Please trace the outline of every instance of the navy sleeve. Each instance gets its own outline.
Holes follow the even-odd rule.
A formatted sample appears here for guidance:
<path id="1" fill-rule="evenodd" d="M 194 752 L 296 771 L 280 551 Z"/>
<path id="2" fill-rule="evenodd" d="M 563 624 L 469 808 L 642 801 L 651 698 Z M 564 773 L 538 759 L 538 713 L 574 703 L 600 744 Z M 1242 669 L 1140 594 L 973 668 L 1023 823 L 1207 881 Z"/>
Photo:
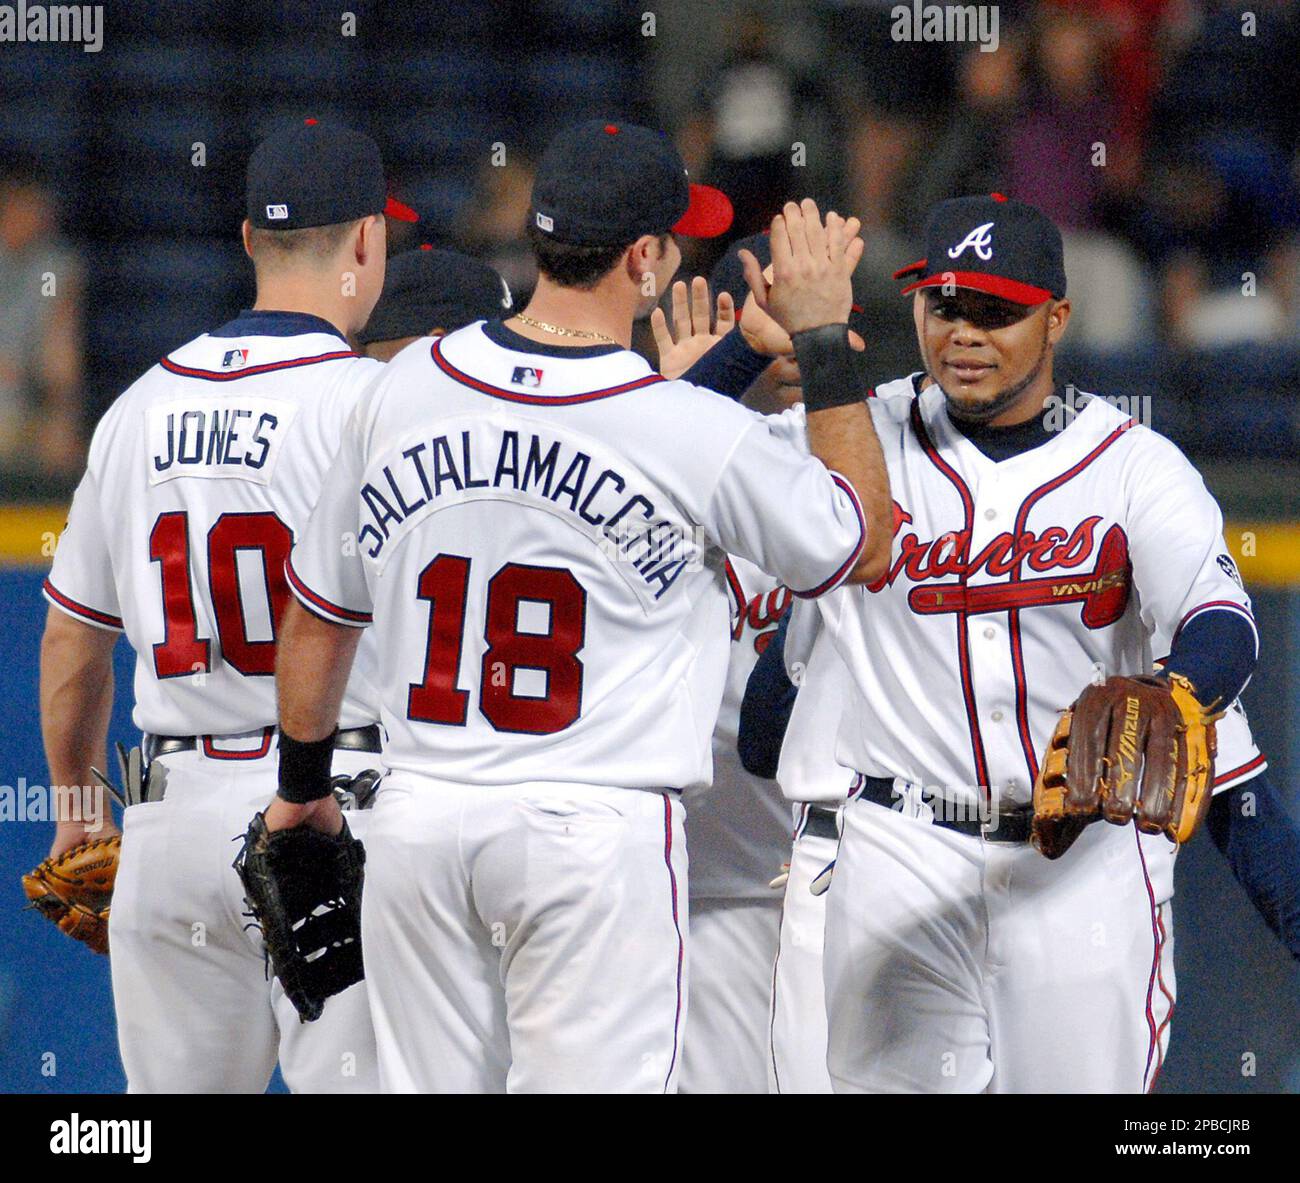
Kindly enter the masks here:
<path id="1" fill-rule="evenodd" d="M 681 380 L 709 389 L 738 401 L 773 360 L 751 349 L 739 329 L 735 328 L 705 354 L 681 376 Z"/>
<path id="2" fill-rule="evenodd" d="M 1255 634 L 1247 620 L 1238 612 L 1226 610 L 1200 612 L 1176 637 L 1170 653 L 1164 662 L 1164 671 L 1182 674 L 1193 684 L 1199 703 L 1207 706 L 1216 702 L 1225 708 L 1239 696 L 1255 667 L 1257 659 Z"/>
<path id="3" fill-rule="evenodd" d="M 798 690 L 787 674 L 784 661 L 785 639 L 791 614 L 786 612 L 751 673 L 741 705 L 737 746 L 742 765 L 751 774 L 770 779 L 775 777 L 784 738 Z"/>
<path id="4" fill-rule="evenodd" d="M 1205 824 L 1217 848 L 1227 860 L 1234 875 L 1265 922 L 1295 958 L 1300 961 L 1300 830 L 1265 772 L 1214 797 Z"/>

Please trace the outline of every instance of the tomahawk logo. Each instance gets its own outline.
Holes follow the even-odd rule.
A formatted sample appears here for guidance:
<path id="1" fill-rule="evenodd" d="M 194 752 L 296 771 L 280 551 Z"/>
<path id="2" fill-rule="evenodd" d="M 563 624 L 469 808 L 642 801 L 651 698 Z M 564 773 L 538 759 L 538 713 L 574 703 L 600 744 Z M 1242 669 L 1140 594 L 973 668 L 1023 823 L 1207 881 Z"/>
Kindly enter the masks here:
<path id="1" fill-rule="evenodd" d="M 151 1119 L 109 1120 L 81 1119 L 75 1111 L 68 1119 L 58 1119 L 51 1123 L 50 1150 L 52 1154 L 97 1154 L 130 1155 L 134 1163 L 148 1163 L 151 1159 Z"/>
<path id="2" fill-rule="evenodd" d="M 969 248 L 973 248 L 980 259 L 986 261 L 990 260 L 992 256 L 992 242 L 991 233 L 994 223 L 990 222 L 976 227 L 956 246 L 949 249 L 947 253 L 950 258 L 957 259 Z"/>

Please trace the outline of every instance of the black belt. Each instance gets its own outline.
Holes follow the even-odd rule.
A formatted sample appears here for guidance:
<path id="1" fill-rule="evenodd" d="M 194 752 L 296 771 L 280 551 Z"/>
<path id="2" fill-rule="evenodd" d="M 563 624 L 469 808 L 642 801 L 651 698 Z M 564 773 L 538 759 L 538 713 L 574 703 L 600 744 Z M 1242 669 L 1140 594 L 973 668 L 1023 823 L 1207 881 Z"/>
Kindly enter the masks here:
<path id="1" fill-rule="evenodd" d="M 838 821 L 838 811 L 814 804 L 809 804 L 801 835 L 829 839 L 836 842 L 839 838 Z"/>
<path id="2" fill-rule="evenodd" d="M 981 836 L 990 841 L 1002 843 L 1024 843 L 1029 841 L 1033 813 L 1031 807 L 1023 806 L 997 811 L 996 818 L 983 806 L 969 808 L 965 811 L 976 816 L 945 816 L 947 812 L 960 813 L 963 807 L 927 793 L 923 798 L 933 811 L 932 824 L 969 836 Z M 898 811 L 898 797 L 895 792 L 893 779 L 864 776 L 860 776 L 860 789 L 854 794 L 857 798 Z"/>
<path id="3" fill-rule="evenodd" d="M 334 749 L 375 753 L 381 752 L 381 731 L 378 723 L 361 727 L 337 731 L 334 739 Z M 222 738 L 210 736 L 171 736 L 149 735 L 144 743 L 144 753 L 147 760 L 152 760 L 159 756 L 196 750 L 204 739 Z M 239 756 L 238 752 L 222 753 L 231 756 Z"/>

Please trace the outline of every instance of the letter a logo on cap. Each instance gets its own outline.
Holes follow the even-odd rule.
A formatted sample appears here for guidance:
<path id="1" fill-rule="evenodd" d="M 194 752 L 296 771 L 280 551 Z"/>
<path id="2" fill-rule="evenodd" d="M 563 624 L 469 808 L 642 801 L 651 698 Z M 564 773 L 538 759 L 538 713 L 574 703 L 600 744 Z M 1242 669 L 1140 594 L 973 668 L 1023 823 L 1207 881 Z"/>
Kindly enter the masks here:
<path id="1" fill-rule="evenodd" d="M 994 223 L 990 222 L 981 225 L 971 230 L 961 243 L 947 251 L 948 257 L 955 259 L 962 255 L 967 249 L 973 247 L 978 257 L 986 262 L 992 258 L 992 242 L 991 233 Z"/>

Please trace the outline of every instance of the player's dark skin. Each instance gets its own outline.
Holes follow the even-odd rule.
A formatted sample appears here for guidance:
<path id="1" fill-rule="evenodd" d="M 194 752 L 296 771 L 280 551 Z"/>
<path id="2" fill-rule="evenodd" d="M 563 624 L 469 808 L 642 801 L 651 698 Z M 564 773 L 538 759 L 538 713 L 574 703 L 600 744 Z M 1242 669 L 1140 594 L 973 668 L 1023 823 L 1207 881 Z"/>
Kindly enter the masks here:
<path id="1" fill-rule="evenodd" d="M 1053 354 L 1069 320 L 1069 300 L 1050 300 L 1035 306 L 1020 305 L 973 289 L 928 288 L 915 293 L 914 318 L 926 371 L 941 385 L 951 416 L 968 423 L 1002 427 L 1025 422 L 1040 414 L 1054 387 Z"/>

